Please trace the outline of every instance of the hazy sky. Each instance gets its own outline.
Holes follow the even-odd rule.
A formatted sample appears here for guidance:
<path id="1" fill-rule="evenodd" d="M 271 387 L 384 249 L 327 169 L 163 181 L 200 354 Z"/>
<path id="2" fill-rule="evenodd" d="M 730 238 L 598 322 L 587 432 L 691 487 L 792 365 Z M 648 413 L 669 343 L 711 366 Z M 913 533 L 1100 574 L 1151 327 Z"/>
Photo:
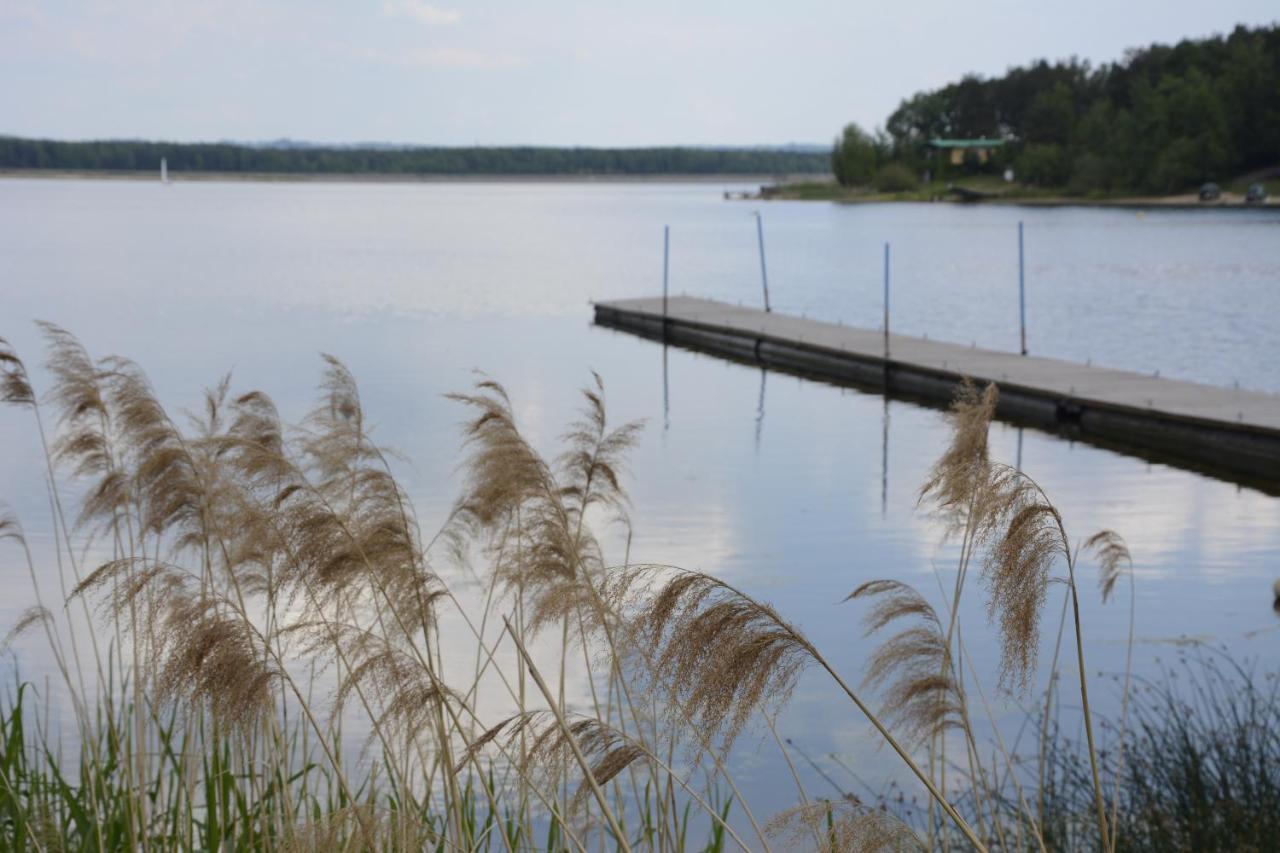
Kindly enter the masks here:
<path id="1" fill-rule="evenodd" d="M 881 124 L 903 96 L 952 81 L 967 71 L 991 75 L 1035 58 L 1079 56 L 1096 63 L 1121 57 L 1124 48 L 1228 31 L 1237 23 L 1264 24 L 1280 19 L 1276 0 L 1019 0 L 926 0 L 859 2 L 646 0 L 642 2 L 399 0 L 0 0 L 0 133 L 65 138 L 125 137 L 194 140 L 288 138 L 328 142 L 377 141 L 430 144 L 579 144 L 588 145 L 826 143 L 850 118 L 869 128 Z"/>

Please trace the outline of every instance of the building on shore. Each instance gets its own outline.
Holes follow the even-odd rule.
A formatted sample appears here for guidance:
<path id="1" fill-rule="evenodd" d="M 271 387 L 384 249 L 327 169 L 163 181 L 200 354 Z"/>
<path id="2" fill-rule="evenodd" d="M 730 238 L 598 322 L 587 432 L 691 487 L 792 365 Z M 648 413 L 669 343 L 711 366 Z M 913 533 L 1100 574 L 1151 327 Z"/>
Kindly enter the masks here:
<path id="1" fill-rule="evenodd" d="M 997 151 L 1006 144 L 1004 139 L 996 138 L 955 139 L 933 138 L 927 143 L 927 147 L 934 156 L 946 156 L 952 166 L 962 166 L 968 161 L 974 161 L 983 166 L 993 158 Z"/>

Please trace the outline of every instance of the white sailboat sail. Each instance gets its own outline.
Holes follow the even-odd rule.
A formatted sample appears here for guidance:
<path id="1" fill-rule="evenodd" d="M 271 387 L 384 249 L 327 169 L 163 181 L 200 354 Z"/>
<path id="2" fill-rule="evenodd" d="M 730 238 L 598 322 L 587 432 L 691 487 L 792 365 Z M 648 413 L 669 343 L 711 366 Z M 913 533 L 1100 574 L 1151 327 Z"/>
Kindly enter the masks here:
<path id="1" fill-rule="evenodd" d="M 162 158 L 160 166 L 161 179 L 162 183 L 168 183 L 167 164 L 167 158 Z"/>

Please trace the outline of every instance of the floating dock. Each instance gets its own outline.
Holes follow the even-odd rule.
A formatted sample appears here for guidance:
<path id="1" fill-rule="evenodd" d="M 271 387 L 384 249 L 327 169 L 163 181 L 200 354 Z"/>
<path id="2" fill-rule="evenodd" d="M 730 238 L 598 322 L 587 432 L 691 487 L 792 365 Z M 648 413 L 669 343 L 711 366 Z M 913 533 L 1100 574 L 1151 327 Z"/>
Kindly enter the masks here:
<path id="1" fill-rule="evenodd" d="M 938 404 L 948 403 L 963 377 L 981 384 L 993 382 L 1000 388 L 999 417 L 1062 432 L 1086 441 L 1249 483 L 1271 493 L 1280 492 L 1280 395 L 1225 388 L 1040 357 L 1026 356 L 895 334 L 885 333 L 685 296 L 619 300 L 594 304 L 596 324 L 751 364 Z"/>

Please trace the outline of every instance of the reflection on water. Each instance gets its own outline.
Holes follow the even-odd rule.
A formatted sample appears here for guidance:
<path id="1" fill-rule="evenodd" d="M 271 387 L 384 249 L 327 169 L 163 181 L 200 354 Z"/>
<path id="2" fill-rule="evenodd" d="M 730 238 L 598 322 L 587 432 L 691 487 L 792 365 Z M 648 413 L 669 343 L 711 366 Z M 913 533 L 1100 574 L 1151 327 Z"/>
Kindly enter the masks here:
<path id="1" fill-rule="evenodd" d="M 669 388 L 668 367 L 668 347 L 664 342 L 662 350 L 663 390 L 663 428 L 664 432 L 670 428 Z"/>
<path id="2" fill-rule="evenodd" d="M 759 398 L 755 420 L 755 451 L 759 453 L 765 415 L 765 397 L 767 372 L 764 368 L 760 368 L 760 385 Z"/>
<path id="3" fill-rule="evenodd" d="M 890 420 L 889 403 L 889 398 L 885 396 L 882 420 L 881 486 L 881 512 L 882 518 L 887 516 L 888 506 L 888 464 L 889 442 L 889 424 Z"/>
<path id="4" fill-rule="evenodd" d="M 672 288 L 735 300 L 759 299 L 756 236 L 741 207 L 720 201 L 720 186 L 176 185 L 166 194 L 135 183 L 0 181 L 0 331 L 34 364 L 41 359 L 31 320 L 48 317 L 70 327 L 97 354 L 117 352 L 138 360 L 173 410 L 198 407 L 200 389 L 231 369 L 237 389 L 262 388 L 294 419 L 313 401 L 321 351 L 336 354 L 356 373 L 376 437 L 410 459 L 400 470 L 426 531 L 441 524 L 458 492 L 459 409 L 441 395 L 466 388 L 479 367 L 509 386 L 517 415 L 536 446 L 550 454 L 577 404 L 576 391 L 595 369 L 606 380 L 611 420 L 650 420 L 630 463 L 632 560 L 679 564 L 727 576 L 798 623 L 854 682 L 869 649 L 855 605 L 839 603 L 865 579 L 896 577 L 937 598 L 957 559 L 939 524 L 915 505 L 919 487 L 948 437 L 940 411 L 763 371 L 591 326 L 587 298 L 649 294 L 659 287 L 650 235 L 673 223 Z M 774 310 L 819 313 L 874 327 L 879 307 L 877 252 L 887 234 L 895 246 L 895 328 L 1010 348 L 1017 336 L 1014 221 L 1026 218 L 1031 350 L 1210 380 L 1278 389 L 1280 244 L 1274 220 L 1255 215 L 1153 214 L 1141 220 L 1121 212 L 802 205 L 767 206 Z M 1075 540 L 1107 527 L 1124 534 L 1135 557 L 1140 670 L 1147 671 L 1182 635 L 1208 636 L 1248 655 L 1274 648 L 1279 623 L 1268 596 L 1280 569 L 1280 501 L 1261 492 L 999 423 L 991 428 L 992 453 L 1032 475 L 1056 501 Z M 861 777 L 876 783 L 897 770 L 821 678 L 807 679 L 780 724 L 815 791 Z M 23 520 L 45 566 L 55 563 L 38 444 L 23 413 L 0 409 L 0 495 Z M 1112 673 L 1122 666 L 1128 607 L 1103 605 L 1085 568 L 1082 606 L 1089 668 Z M 775 750 L 748 736 L 737 758 L 752 802 L 791 802 Z M 964 605 L 965 643 L 991 688 L 999 645 L 986 626 L 984 591 L 976 584 Z M 5 550 L 0 553 L 0 622 L 7 625 L 30 602 L 21 568 Z M 41 672 L 40 642 L 19 644 L 25 675 Z M 614 560 L 625 554 L 626 532 L 612 528 L 604 539 Z M 996 709 L 1012 729 L 1022 720 L 1015 704 Z M 473 649 L 456 652 L 462 678 L 473 662 Z M 1105 713 L 1114 696 L 1103 681 L 1098 701 Z M 589 702 L 581 679 L 570 694 Z M 994 308 L 1007 289 L 1009 312 Z"/>

